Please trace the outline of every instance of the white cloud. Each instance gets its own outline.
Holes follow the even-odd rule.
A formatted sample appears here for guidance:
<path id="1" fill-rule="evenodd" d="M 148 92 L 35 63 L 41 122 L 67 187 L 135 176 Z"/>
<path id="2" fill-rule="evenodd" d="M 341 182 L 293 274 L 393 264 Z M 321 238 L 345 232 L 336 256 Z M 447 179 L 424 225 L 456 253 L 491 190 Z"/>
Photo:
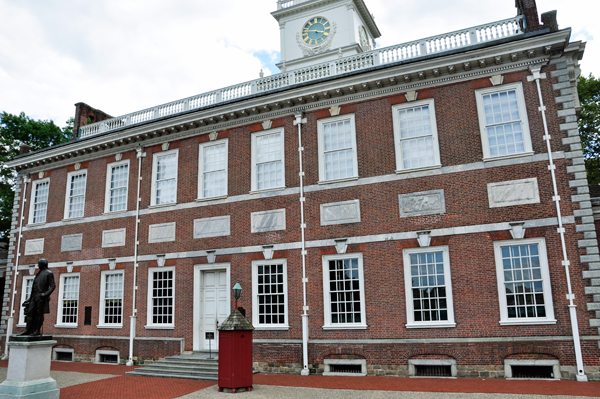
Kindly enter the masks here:
<path id="1" fill-rule="evenodd" d="M 231 0 L 224 2 L 201 0 L 182 0 L 171 2 L 160 0 L 81 1 L 39 0 L 0 0 L 0 15 L 4 16 L 0 29 L 0 111 L 15 113 L 23 111 L 29 116 L 40 119 L 54 119 L 59 126 L 74 114 L 74 103 L 81 101 L 116 116 L 193 95 L 257 78 L 261 68 L 267 74 L 279 72 L 273 66 L 279 47 L 279 26 L 269 13 L 275 9 L 274 0 Z M 516 14 L 513 0 L 484 1 L 470 0 L 415 2 L 395 0 L 365 0 L 381 31 L 380 46 L 387 46 L 511 17 Z M 572 25 L 575 33 L 571 40 L 587 40 L 588 44 L 582 64 L 586 76 L 600 60 L 600 50 L 594 38 L 600 36 L 593 12 L 582 11 L 591 8 L 591 0 L 571 0 L 567 5 L 561 0 L 538 0 L 538 12 L 557 9 L 560 28 Z"/>

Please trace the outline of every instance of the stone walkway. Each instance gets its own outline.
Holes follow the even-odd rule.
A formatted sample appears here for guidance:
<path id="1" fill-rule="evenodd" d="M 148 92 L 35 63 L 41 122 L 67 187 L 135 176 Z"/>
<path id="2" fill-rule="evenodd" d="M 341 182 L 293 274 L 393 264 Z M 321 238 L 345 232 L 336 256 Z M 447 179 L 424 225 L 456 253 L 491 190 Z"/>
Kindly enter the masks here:
<path id="1" fill-rule="evenodd" d="M 600 382 L 579 383 L 574 381 L 557 381 L 539 380 L 521 381 L 498 379 L 447 379 L 384 377 L 336 377 L 284 375 L 280 374 L 255 374 L 253 391 L 236 393 L 244 398 L 296 398 L 353 399 L 358 398 L 381 399 L 389 398 L 434 399 L 490 398 L 513 399 L 534 399 L 579 398 L 600 397 Z M 222 397 L 231 397 L 232 394 L 218 393 L 216 382 L 192 380 L 126 376 L 125 372 L 132 369 L 127 366 L 63 362 L 52 362 L 51 376 L 58 381 L 61 399 L 128 399 L 133 398 L 156 399 L 189 399 Z M 6 378 L 7 361 L 0 361 L 0 382 Z"/>

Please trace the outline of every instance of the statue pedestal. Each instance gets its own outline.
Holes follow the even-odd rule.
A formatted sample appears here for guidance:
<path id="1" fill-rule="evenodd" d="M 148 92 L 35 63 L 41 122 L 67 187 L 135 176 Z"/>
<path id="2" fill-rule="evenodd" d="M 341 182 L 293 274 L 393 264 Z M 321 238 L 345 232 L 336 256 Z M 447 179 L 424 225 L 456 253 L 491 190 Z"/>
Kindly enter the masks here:
<path id="1" fill-rule="evenodd" d="M 8 346 L 10 351 L 9 361 L 6 380 L 0 384 L 0 399 L 59 399 L 60 393 L 55 380 L 50 377 L 52 346 L 58 342 L 53 340 L 51 336 L 39 336 L 35 337 L 23 336 L 11 336 Z"/>

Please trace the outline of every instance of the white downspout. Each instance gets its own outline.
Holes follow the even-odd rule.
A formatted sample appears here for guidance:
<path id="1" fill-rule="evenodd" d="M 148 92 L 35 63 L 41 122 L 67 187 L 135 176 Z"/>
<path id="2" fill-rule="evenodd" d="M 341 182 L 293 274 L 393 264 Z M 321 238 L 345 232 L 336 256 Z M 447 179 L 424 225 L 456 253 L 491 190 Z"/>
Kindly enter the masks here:
<path id="1" fill-rule="evenodd" d="M 308 362 L 308 339 L 309 335 L 308 320 L 309 315 L 308 312 L 309 309 L 307 305 L 307 284 L 308 280 L 306 276 L 306 257 L 307 253 L 305 243 L 305 233 L 306 225 L 304 217 L 304 206 L 305 200 L 303 188 L 303 179 L 304 175 L 302 157 L 304 149 L 302 145 L 302 132 L 301 125 L 307 122 L 306 118 L 303 118 L 302 112 L 295 115 L 296 118 L 293 124 L 298 126 L 298 135 L 299 145 L 298 149 L 299 153 L 299 167 L 300 189 L 300 198 L 299 198 L 301 210 L 301 244 L 302 266 L 303 276 L 302 280 L 303 286 L 303 303 L 302 326 L 303 358 L 303 368 L 300 375 L 309 375 Z"/>
<path id="2" fill-rule="evenodd" d="M 133 358 L 134 338 L 135 338 L 136 330 L 137 313 L 136 304 L 137 280 L 138 258 L 138 251 L 139 243 L 138 239 L 140 218 L 139 219 L 141 196 L 140 198 L 141 182 L 142 178 L 141 174 L 142 166 L 142 160 L 146 155 L 142 147 L 137 147 L 138 169 L 137 188 L 136 211 L 135 232 L 134 251 L 134 271 L 133 284 L 132 307 L 132 314 L 130 317 L 130 328 L 129 351 L 129 359 L 126 364 L 128 366 L 134 366 Z"/>
<path id="3" fill-rule="evenodd" d="M 537 65 L 530 68 L 532 76 L 527 77 L 529 81 L 535 80 L 537 88 L 540 105 L 539 110 L 542 116 L 545 135 L 544 139 L 546 142 L 549 159 L 549 164 L 548 168 L 551 173 L 554 192 L 553 201 L 555 201 L 559 226 L 558 231 L 560 235 L 563 255 L 563 259 L 562 263 L 565 268 L 567 282 L 568 292 L 566 297 L 569 302 L 569 309 L 576 361 L 577 369 L 576 381 L 589 381 L 584 372 L 581 347 L 576 310 L 576 306 L 574 303 L 575 296 L 572 292 L 569 268 L 570 262 L 568 259 L 564 235 L 565 231 L 562 223 L 562 219 L 560 207 L 560 197 L 558 193 L 555 172 L 556 167 L 553 162 L 551 146 L 546 117 L 545 113 L 546 109 L 544 105 L 540 83 L 540 79 L 545 78 L 545 74 L 539 73 L 543 65 Z"/>
<path id="4" fill-rule="evenodd" d="M 30 181 L 30 178 L 23 176 L 24 186 L 21 193 L 22 197 L 22 206 L 20 215 L 19 238 L 18 236 L 16 258 L 14 267 L 13 278 L 13 285 L 12 294 L 11 307 L 7 323 L 7 330 L 4 355 L 1 360 L 5 360 L 9 358 L 8 346 L 10 337 L 12 334 L 14 322 L 14 312 L 15 314 L 14 306 L 16 295 L 16 286 L 18 275 L 18 269 L 20 257 L 20 251 L 24 214 L 24 209 L 26 201 L 27 185 Z"/>

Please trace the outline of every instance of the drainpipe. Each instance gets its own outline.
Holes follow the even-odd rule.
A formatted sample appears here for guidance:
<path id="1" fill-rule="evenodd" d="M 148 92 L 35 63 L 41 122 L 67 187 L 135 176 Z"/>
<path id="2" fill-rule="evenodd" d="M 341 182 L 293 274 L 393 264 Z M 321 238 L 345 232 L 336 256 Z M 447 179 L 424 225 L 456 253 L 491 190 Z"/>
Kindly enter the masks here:
<path id="1" fill-rule="evenodd" d="M 20 251 L 24 214 L 24 209 L 26 201 L 27 185 L 30 181 L 30 178 L 24 176 L 24 186 L 22 192 L 22 205 L 20 217 L 19 235 L 17 243 L 17 253 L 14 267 L 13 278 L 13 285 L 12 294 L 11 307 L 7 323 L 7 330 L 4 355 L 1 360 L 5 360 L 9 358 L 8 346 L 10 337 L 12 334 L 14 322 L 14 312 L 15 314 L 14 306 L 16 295 L 16 284 L 18 277 L 18 269 L 20 257 Z"/>
<path id="2" fill-rule="evenodd" d="M 560 207 L 560 197 L 558 193 L 555 172 L 556 166 L 553 162 L 552 152 L 545 111 L 546 111 L 543 100 L 540 83 L 540 79 L 546 78 L 545 74 L 539 73 L 543 65 L 537 65 L 529 68 L 533 76 L 528 76 L 528 81 L 536 81 L 537 88 L 540 105 L 539 110 L 542 116 L 545 135 L 544 139 L 546 142 L 549 159 L 549 164 L 548 168 L 551 173 L 554 193 L 553 200 L 556 205 L 558 221 L 559 226 L 558 231 L 560 235 L 563 257 L 562 265 L 565 267 L 568 291 L 566 297 L 569 302 L 569 309 L 576 361 L 577 369 L 576 381 L 588 381 L 587 377 L 584 372 L 584 370 L 576 310 L 576 306 L 574 303 L 575 296 L 572 292 L 569 268 L 570 262 L 568 259 L 564 235 L 565 229 L 562 223 L 562 219 Z"/>
<path id="3" fill-rule="evenodd" d="M 301 125 L 307 122 L 306 118 L 303 118 L 302 112 L 295 115 L 296 118 L 293 124 L 298 126 L 298 137 L 299 145 L 298 149 L 299 153 L 299 167 L 300 189 L 300 199 L 299 197 L 301 212 L 301 244 L 302 266 L 303 276 L 302 280 L 303 286 L 303 303 L 302 326 L 303 356 L 303 368 L 300 375 L 309 375 L 308 362 L 308 342 L 309 332 L 308 325 L 309 309 L 307 305 L 307 284 L 308 280 L 306 276 L 306 257 L 307 253 L 305 243 L 305 233 L 306 225 L 304 215 L 304 206 L 305 200 L 303 186 L 303 179 L 304 175 L 302 157 L 304 149 L 302 145 L 302 132 Z"/>
<path id="4" fill-rule="evenodd" d="M 137 147 L 138 169 L 137 188 L 136 211 L 135 232 L 134 253 L 134 273 L 133 284 L 132 307 L 132 314 L 130 317 L 130 328 L 129 351 L 129 359 L 126 364 L 128 366 L 134 366 L 133 358 L 134 338 L 135 338 L 136 330 L 137 313 L 136 304 L 137 280 L 138 258 L 138 251 L 139 243 L 138 238 L 139 234 L 140 212 L 140 205 L 141 199 L 140 195 L 142 178 L 141 174 L 142 166 L 142 160 L 146 155 L 142 147 Z"/>

